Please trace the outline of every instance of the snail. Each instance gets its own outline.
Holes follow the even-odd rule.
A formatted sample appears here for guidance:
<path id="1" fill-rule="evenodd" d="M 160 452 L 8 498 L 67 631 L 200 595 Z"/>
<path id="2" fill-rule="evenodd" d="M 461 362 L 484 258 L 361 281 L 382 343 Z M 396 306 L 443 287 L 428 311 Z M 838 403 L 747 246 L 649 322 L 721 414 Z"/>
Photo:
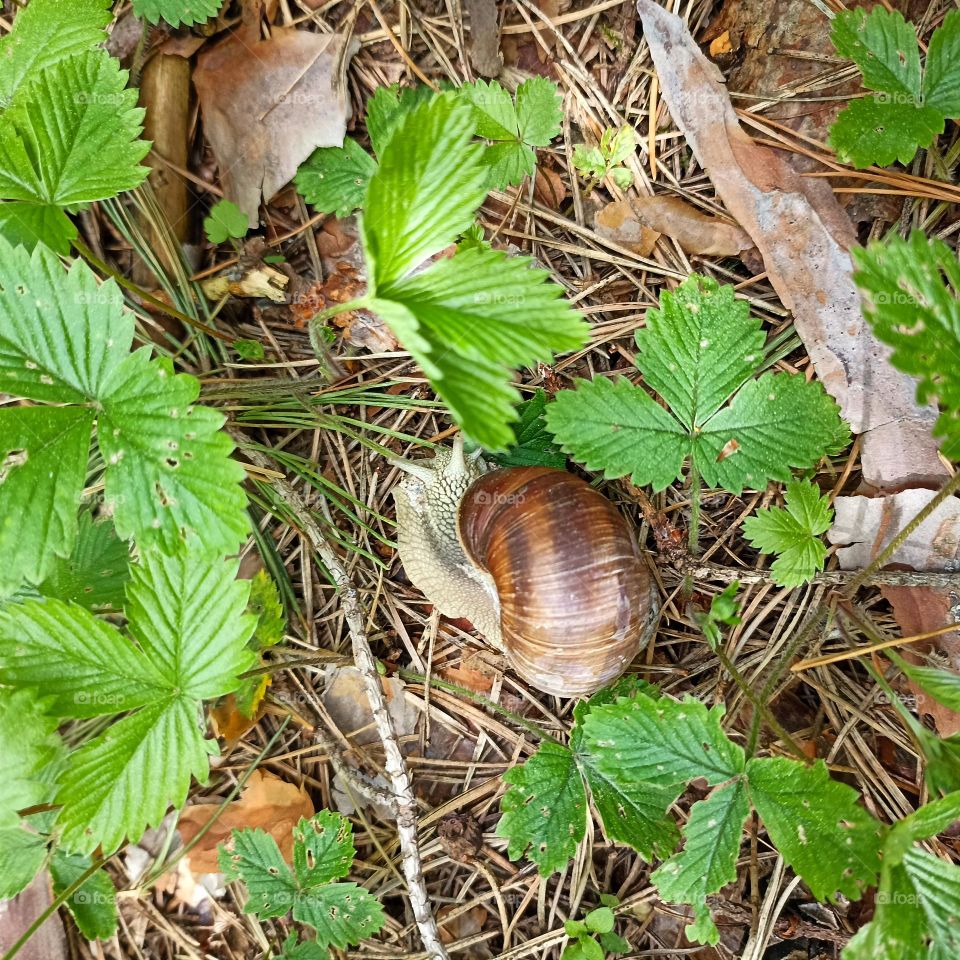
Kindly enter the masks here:
<path id="1" fill-rule="evenodd" d="M 588 695 L 622 675 L 656 624 L 657 602 L 649 572 L 641 560 L 631 530 L 614 505 L 582 479 L 562 470 L 536 466 L 495 469 L 476 456 L 465 457 L 460 435 L 451 449 L 440 449 L 432 461 L 391 461 L 408 475 L 393 489 L 397 515 L 399 554 L 408 578 L 441 613 L 452 618 L 466 618 L 492 646 L 506 654 L 516 672 L 535 688 L 563 697 Z"/>

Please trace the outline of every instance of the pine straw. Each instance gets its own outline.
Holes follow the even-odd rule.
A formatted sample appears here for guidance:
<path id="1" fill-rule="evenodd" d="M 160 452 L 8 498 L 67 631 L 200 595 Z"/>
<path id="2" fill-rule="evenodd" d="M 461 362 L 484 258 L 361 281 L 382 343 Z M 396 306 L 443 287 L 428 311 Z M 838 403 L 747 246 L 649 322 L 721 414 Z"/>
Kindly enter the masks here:
<path id="1" fill-rule="evenodd" d="M 638 956 L 759 957 L 765 945 L 790 936 L 794 947 L 831 955 L 865 919 L 858 904 L 804 911 L 812 901 L 753 823 L 742 848 L 737 882 L 714 899 L 723 944 L 693 951 L 682 937 L 685 908 L 660 903 L 648 879 L 653 868 L 627 848 L 606 842 L 595 816 L 576 857 L 563 873 L 543 881 L 526 860 L 511 864 L 496 829 L 503 772 L 536 751 L 537 739 L 507 717 L 451 692 L 409 680 L 406 695 L 424 713 L 419 732 L 406 747 L 420 802 L 420 836 L 426 883 L 446 927 L 478 907 L 484 917 L 479 931 L 448 944 L 454 957 L 557 958 L 564 942 L 563 921 L 596 905 L 599 892 L 615 893 L 623 902 L 618 928 Z M 354 391 L 330 405 L 304 329 L 255 321 L 244 311 L 230 333 L 264 341 L 271 362 L 232 370 L 197 361 L 208 402 L 222 402 L 238 428 L 265 453 L 280 450 L 306 459 L 286 474 L 321 523 L 328 522 L 317 489 L 320 476 L 357 500 L 356 521 L 334 507 L 330 515 L 345 563 L 367 612 L 371 643 L 390 671 L 401 665 L 430 678 L 477 653 L 496 670 L 491 696 L 557 737 L 568 731 L 573 706 L 528 689 L 474 637 L 438 619 L 406 580 L 389 544 L 394 534 L 390 493 L 399 476 L 370 444 L 331 426 L 331 414 L 363 421 L 359 434 L 404 455 L 419 455 L 414 445 L 370 430 L 374 427 L 427 444 L 451 436 L 451 423 L 431 401 L 420 371 L 403 355 L 353 355 L 341 387 Z M 553 62 L 565 101 L 563 139 L 539 158 L 559 170 L 573 197 L 560 213 L 536 202 L 529 184 L 518 195 L 490 197 L 481 217 L 498 238 L 536 256 L 594 324 L 590 347 L 538 371 L 524 371 L 519 385 L 525 393 L 615 371 L 632 375 L 633 334 L 661 292 L 695 270 L 736 285 L 773 337 L 790 328 L 790 319 L 763 276 L 752 276 L 740 261 L 688 257 L 664 236 L 648 260 L 599 238 L 588 224 L 585 199 L 569 162 L 572 143 L 596 139 L 603 127 L 634 124 L 643 143 L 631 165 L 640 192 L 673 192 L 710 211 L 720 211 L 711 186 L 658 99 L 645 43 L 628 38 L 620 54 L 606 46 L 600 27 L 635 23 L 631 2 L 577 4 L 557 18 L 558 30 L 531 0 L 511 0 L 503 10 L 506 37 L 533 43 Z M 741 539 L 741 520 L 779 495 L 773 488 L 741 496 L 704 492 L 701 559 L 719 566 L 718 577 L 695 582 L 691 596 L 678 568 L 652 557 L 664 611 L 655 643 L 638 658 L 640 674 L 672 693 L 726 705 L 729 735 L 746 743 L 756 707 L 712 653 L 691 619 L 739 570 L 750 574 L 741 591 L 742 622 L 728 631 L 722 652 L 794 741 L 863 793 L 867 808 L 886 821 L 904 816 L 923 800 L 914 749 L 895 713 L 856 661 L 790 674 L 791 660 L 866 642 L 851 620 L 834 620 L 830 632 L 803 630 L 817 608 L 849 606 L 828 583 L 783 590 L 764 577 L 764 562 Z M 317 806 L 334 808 L 329 750 L 342 751 L 353 731 L 335 729 L 321 703 L 323 663 L 307 663 L 275 674 L 268 713 L 220 762 L 207 788 L 194 788 L 190 801 L 224 799 L 293 712 L 260 767 L 309 789 Z M 152 892 L 121 893 L 121 933 L 101 954 L 77 943 L 81 956 L 257 958 L 280 946 L 289 923 L 243 915 L 233 888 L 207 919 Z M 407 56 L 402 59 L 374 16 L 357 20 L 363 47 L 349 70 L 357 116 L 374 88 L 411 74 L 402 61 L 408 56 L 433 79 L 467 80 L 459 3 L 384 8 L 382 13 Z M 349 655 L 349 640 L 338 598 L 283 505 L 273 500 L 262 514 L 259 538 L 285 573 L 296 610 L 280 660 Z M 394 826 L 362 806 L 353 818 L 358 851 L 354 877 L 381 899 L 390 920 L 381 935 L 346 954 L 351 957 L 415 957 L 420 948 L 405 899 Z M 956 164 L 956 143 L 942 156 L 923 155 L 908 174 L 873 173 L 878 186 L 907 196 L 901 223 L 951 235 L 941 199 L 955 198 L 955 188 L 935 180 Z M 302 205 L 269 211 L 272 232 L 288 237 L 278 246 L 289 261 L 308 272 L 319 263 L 309 211 Z M 450 813 L 471 814 L 483 827 L 485 846 L 475 864 L 454 863 L 438 841 L 437 824 Z M 825 149 L 763 118 L 770 100 L 743 102 L 757 136 L 821 156 Z M 328 4 L 315 13 L 281 0 L 283 22 L 334 28 L 347 16 L 346 4 Z M 636 525 L 643 541 L 655 550 L 635 490 L 625 483 L 605 483 L 602 489 Z M 859 473 L 856 444 L 850 456 L 823 467 L 818 480 L 835 493 L 856 489 Z M 898 631 L 876 588 L 864 588 L 856 597 L 856 613 L 889 635 Z M 776 93 L 776 99 L 826 96 L 846 73 L 825 60 L 820 80 Z M 677 485 L 654 498 L 653 506 L 684 531 L 689 493 Z M 469 760 L 427 756 L 427 744 L 441 734 L 471 751 Z M 369 775 L 380 771 L 383 751 L 372 745 L 345 756 Z M 116 235 L 91 218 L 91 246 L 117 256 Z M 395 406 L 350 401 L 397 383 Z M 696 0 L 687 16 L 695 34 L 707 23 L 712 3 Z M 760 749 L 775 755 L 790 753 L 762 724 Z M 809 359 L 796 348 L 778 366 L 805 372 Z M 682 820 L 697 792 L 682 797 L 675 812 Z M 660 118 L 650 137 L 651 110 Z M 524 78 L 507 69 L 507 83 Z M 258 491 L 269 496 L 269 477 Z"/>

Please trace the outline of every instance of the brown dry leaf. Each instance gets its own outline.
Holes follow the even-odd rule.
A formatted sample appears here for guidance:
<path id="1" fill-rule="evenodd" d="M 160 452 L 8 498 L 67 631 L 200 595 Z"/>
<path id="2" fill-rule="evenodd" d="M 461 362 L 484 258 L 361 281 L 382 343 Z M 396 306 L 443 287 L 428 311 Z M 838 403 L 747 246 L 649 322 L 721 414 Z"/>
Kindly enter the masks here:
<path id="1" fill-rule="evenodd" d="M 437 911 L 440 939 L 446 946 L 476 936 L 482 932 L 489 915 L 483 906 L 474 907 L 461 913 L 462 904 L 453 903 L 443 906 Z M 458 951 L 457 956 L 466 958 L 466 960 L 484 960 L 492 955 L 486 943 L 471 945 L 462 951 Z M 447 919 L 453 913 L 457 915 Z"/>
<path id="2" fill-rule="evenodd" d="M 739 124 L 719 69 L 702 54 L 683 21 L 651 0 L 636 0 L 666 104 L 728 211 L 753 239 L 762 256 L 770 280 L 785 306 L 793 312 L 795 325 L 823 385 L 840 404 L 842 413 L 855 432 L 864 434 L 862 464 L 865 481 L 877 487 L 889 487 L 941 480 L 944 473 L 931 432 L 937 411 L 916 404 L 914 382 L 888 365 L 888 351 L 874 338 L 861 313 L 859 295 L 853 281 L 849 246 L 856 241 L 852 227 L 825 180 L 802 178 L 779 153 L 754 143 Z"/>
<path id="3" fill-rule="evenodd" d="M 369 744 L 379 740 L 366 692 L 362 675 L 358 669 L 352 666 L 330 666 L 325 669 L 326 684 L 321 699 L 329 715 L 342 733 L 359 745 Z M 405 696 L 405 683 L 394 677 L 382 677 L 381 682 L 397 736 L 401 738 L 409 736 L 415 732 L 421 711 Z"/>
<path id="4" fill-rule="evenodd" d="M 9 900 L 0 902 L 0 950 L 7 951 L 21 938 L 42 913 L 50 907 L 53 902 L 50 874 L 43 870 L 20 894 Z M 22 960 L 65 960 L 70 955 L 63 923 L 58 913 L 54 911 L 25 943 L 17 955 Z"/>
<path id="5" fill-rule="evenodd" d="M 227 840 L 232 829 L 261 828 L 274 836 L 286 861 L 291 862 L 293 850 L 292 830 L 302 817 L 310 818 L 315 812 L 313 803 L 304 789 L 281 779 L 266 771 L 256 770 L 251 776 L 239 799 L 229 804 L 211 828 L 189 852 L 190 868 L 194 874 L 219 872 L 217 846 Z M 198 804 L 186 808 L 181 815 L 177 826 L 185 844 L 189 843 L 210 820 L 220 804 Z"/>
<path id="6" fill-rule="evenodd" d="M 540 167 L 536 173 L 534 191 L 535 199 L 539 202 L 553 210 L 558 210 L 567 196 L 567 188 L 565 180 L 559 172 L 547 167 Z"/>
<path id="7" fill-rule="evenodd" d="M 612 241 L 642 256 L 648 256 L 652 251 L 659 236 L 657 232 L 639 222 L 627 201 L 617 201 L 608 204 L 597 212 L 594 224 L 595 231 L 599 236 Z"/>
<path id="8" fill-rule="evenodd" d="M 755 246 L 749 236 L 737 225 L 705 213 L 678 197 L 666 195 L 662 196 L 640 196 L 629 201 L 633 216 L 650 229 L 672 237 L 686 253 L 704 256 L 734 256 Z"/>
<path id="9" fill-rule="evenodd" d="M 246 23 L 225 40 L 200 54 L 194 77 L 203 115 L 205 131 L 217 159 L 225 195 L 247 214 L 250 228 L 257 226 L 260 199 L 268 200 L 292 178 L 300 164 L 318 147 L 343 146 L 349 107 L 345 83 L 334 74 L 358 48 L 357 41 L 340 34 L 321 34 L 289 28 L 274 28 L 269 40 L 258 40 L 257 22 Z M 343 44 L 350 43 L 344 59 Z"/>
<path id="10" fill-rule="evenodd" d="M 237 708 L 235 694 L 229 694 L 216 706 L 210 709 L 210 716 L 216 735 L 225 739 L 228 744 L 233 744 L 257 724 L 260 716 L 259 711 L 254 711 L 253 717 L 247 717 Z"/>
<path id="11" fill-rule="evenodd" d="M 503 64 L 503 57 L 500 51 L 500 35 L 496 0 L 464 0 L 464 7 L 468 16 L 469 26 L 468 51 L 472 65 L 482 77 L 496 77 L 501 71 Z"/>

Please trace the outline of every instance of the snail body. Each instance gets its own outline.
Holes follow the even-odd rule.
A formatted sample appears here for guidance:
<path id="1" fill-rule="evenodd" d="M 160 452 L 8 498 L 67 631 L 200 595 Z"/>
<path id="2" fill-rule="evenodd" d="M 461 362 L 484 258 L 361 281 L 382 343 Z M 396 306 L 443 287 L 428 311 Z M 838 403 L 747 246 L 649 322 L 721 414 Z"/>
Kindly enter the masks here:
<path id="1" fill-rule="evenodd" d="M 489 643 L 506 653 L 517 673 L 534 687 L 557 696 L 585 696 L 613 681 L 626 669 L 655 623 L 656 604 L 649 573 L 641 560 L 631 530 L 613 505 L 583 480 L 564 471 L 541 467 L 491 468 L 478 458 L 465 459 L 460 438 L 452 449 L 439 451 L 432 463 L 397 463 L 409 474 L 395 490 L 400 557 L 409 578 L 445 616 L 468 619 Z"/>

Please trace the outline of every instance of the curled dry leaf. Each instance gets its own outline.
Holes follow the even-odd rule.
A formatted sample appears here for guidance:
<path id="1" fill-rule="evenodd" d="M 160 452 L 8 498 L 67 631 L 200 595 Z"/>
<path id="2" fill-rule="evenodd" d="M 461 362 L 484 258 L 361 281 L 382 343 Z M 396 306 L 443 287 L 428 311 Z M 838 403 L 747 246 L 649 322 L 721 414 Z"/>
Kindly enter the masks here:
<path id="1" fill-rule="evenodd" d="M 342 146 L 348 117 L 348 99 L 342 71 L 359 44 L 342 34 L 321 34 L 295 29 L 275 27 L 269 40 L 259 40 L 257 21 L 252 18 L 223 42 L 200 54 L 194 76 L 206 132 L 217 160 L 225 193 L 247 216 L 251 228 L 257 225 L 260 200 L 268 200 L 293 177 L 300 164 L 318 147 Z"/>
<path id="2" fill-rule="evenodd" d="M 916 404 L 914 381 L 890 367 L 887 350 L 874 338 L 861 313 L 859 295 L 853 281 L 849 248 L 855 241 L 854 229 L 825 181 L 801 177 L 779 153 L 754 143 L 740 126 L 719 69 L 704 56 L 682 20 L 651 0 L 636 0 L 665 101 L 697 159 L 711 178 L 725 207 L 757 245 L 772 284 L 786 307 L 793 312 L 795 325 L 819 377 L 855 432 L 864 434 L 862 460 L 865 481 L 879 487 L 895 487 L 944 477 L 931 431 L 937 411 Z"/>
<path id="3" fill-rule="evenodd" d="M 612 241 L 642 256 L 647 256 L 651 253 L 660 234 L 641 222 L 634 214 L 628 201 L 616 201 L 606 205 L 597 212 L 594 224 L 595 231 L 599 236 Z"/>
<path id="4" fill-rule="evenodd" d="M 194 874 L 219 872 L 217 846 L 226 841 L 233 829 L 260 828 L 271 834 L 277 842 L 285 859 L 291 863 L 293 848 L 292 830 L 302 817 L 310 818 L 315 812 L 313 803 L 304 788 L 287 782 L 266 771 L 254 770 L 239 799 L 229 804 L 213 825 L 189 852 L 190 868 Z M 217 811 L 219 804 L 197 804 L 186 808 L 181 815 L 178 825 L 184 844 L 191 842 Z"/>

